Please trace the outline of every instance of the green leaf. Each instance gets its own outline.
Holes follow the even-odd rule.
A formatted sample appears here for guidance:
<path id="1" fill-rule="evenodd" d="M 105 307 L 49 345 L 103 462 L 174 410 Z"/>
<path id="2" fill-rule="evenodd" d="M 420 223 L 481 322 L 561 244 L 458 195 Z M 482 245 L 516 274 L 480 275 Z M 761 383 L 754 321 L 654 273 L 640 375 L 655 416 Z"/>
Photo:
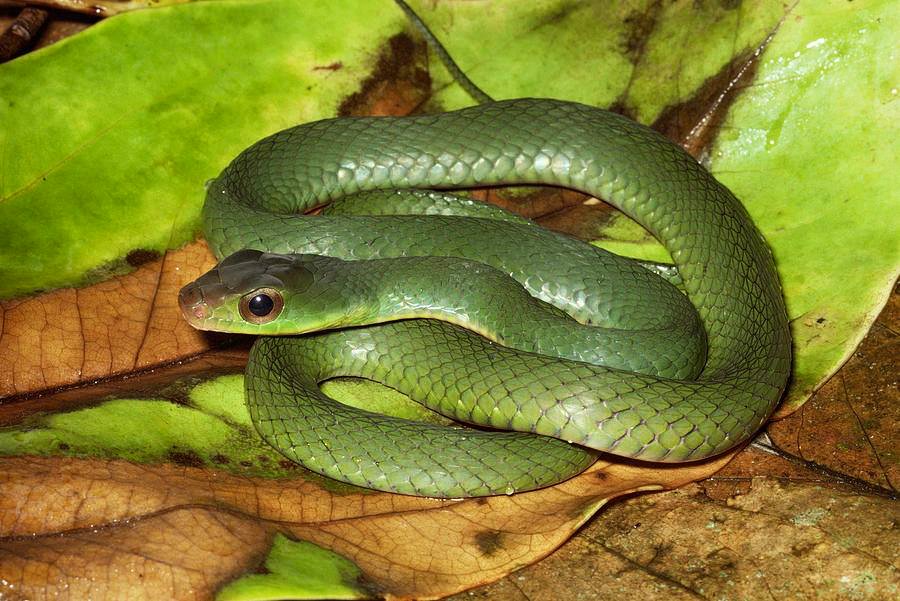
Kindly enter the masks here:
<path id="1" fill-rule="evenodd" d="M 338 3 L 253 0 L 246 2 L 206 2 L 122 14 L 99 23 L 83 33 L 0 67 L 0 274 L 0 299 L 40 290 L 97 281 L 128 269 L 126 255 L 136 249 L 160 252 L 180 246 L 196 236 L 204 182 L 213 177 L 242 149 L 267 134 L 300 122 L 333 116 L 340 101 L 354 91 L 370 68 L 378 46 L 401 27 L 402 15 L 375 2 Z"/>
<path id="2" fill-rule="evenodd" d="M 793 375 L 785 405 L 801 405 L 812 391 L 848 359 L 885 302 L 900 269 L 900 207 L 897 202 L 900 117 L 897 89 L 898 69 L 894 56 L 900 4 L 886 0 L 847 3 L 839 1 L 802 3 L 787 15 L 764 55 L 754 84 L 742 93 L 713 149 L 712 171 L 742 199 L 774 251 L 792 323 L 795 359 Z"/>
<path id="3" fill-rule="evenodd" d="M 255 434 L 243 397 L 243 376 L 233 375 L 197 383 L 195 378 L 179 380 L 146 398 L 116 398 L 82 409 L 36 416 L 23 425 L 0 430 L 0 455 L 32 455 L 119 458 L 142 463 L 172 462 L 197 466 L 207 466 L 248 475 L 283 477 L 292 471 L 280 467 L 281 456 Z"/>
<path id="4" fill-rule="evenodd" d="M 360 599 L 371 598 L 371 592 L 364 589 L 357 584 L 361 579 L 362 573 L 354 563 L 335 553 L 305 541 L 293 541 L 278 533 L 264 565 L 269 574 L 254 574 L 241 577 L 222 588 L 215 598 L 219 601 L 264 601 L 284 599 Z"/>
<path id="5" fill-rule="evenodd" d="M 890 0 L 828 0 L 785 5 L 778 1 L 703 3 L 603 3 L 535 2 L 514 10 L 502 3 L 417 4 L 417 8 L 469 76 L 493 97 L 552 96 L 604 106 L 616 104 L 646 124 L 654 121 L 665 107 L 683 102 L 737 56 L 763 49 L 754 83 L 739 92 L 711 152 L 708 168 L 740 197 L 775 253 L 792 324 L 795 364 L 784 407 L 795 408 L 844 363 L 856 347 L 885 302 L 900 271 L 900 210 L 895 196 L 900 184 L 897 168 L 900 130 L 895 39 L 900 23 L 900 5 Z M 617 253 L 652 260 L 668 261 L 666 251 L 631 220 L 618 215 L 598 228 L 596 244 Z M 431 59 L 441 106 L 454 108 L 472 103 Z M 484 36 L 485 21 L 499 26 L 491 36 Z"/>
<path id="6" fill-rule="evenodd" d="M 279 478 L 296 473 L 299 467 L 287 461 L 257 435 L 244 400 L 244 380 L 242 375 L 230 375 L 199 381 L 192 377 L 180 379 L 154 392 L 147 398 L 115 398 L 84 408 L 35 416 L 22 425 L 0 429 L 0 456 L 28 455 L 118 458 L 141 463 L 173 462 L 197 467 L 206 466 L 244 475 Z M 399 417 L 434 423 L 449 423 L 447 419 L 425 408 L 394 390 L 378 384 L 350 378 L 327 381 L 322 390 L 340 402 Z M 357 489 L 308 473 L 310 479 L 321 480 L 337 491 Z"/>
<path id="7" fill-rule="evenodd" d="M 742 50 L 755 47 L 778 22 L 783 13 L 783 4 L 775 1 L 758 2 L 746 7 L 737 2 L 687 2 L 661 3 L 650 0 L 619 2 L 576 2 L 569 0 L 539 0 L 531 2 L 451 3 L 416 2 L 413 7 L 443 42 L 460 67 L 484 90 L 496 99 L 534 96 L 566 99 L 604 107 L 617 104 L 642 122 L 651 123 L 667 105 L 680 103 Z M 447 109 L 471 105 L 472 101 L 451 79 L 433 56 L 431 72 L 439 103 Z"/>

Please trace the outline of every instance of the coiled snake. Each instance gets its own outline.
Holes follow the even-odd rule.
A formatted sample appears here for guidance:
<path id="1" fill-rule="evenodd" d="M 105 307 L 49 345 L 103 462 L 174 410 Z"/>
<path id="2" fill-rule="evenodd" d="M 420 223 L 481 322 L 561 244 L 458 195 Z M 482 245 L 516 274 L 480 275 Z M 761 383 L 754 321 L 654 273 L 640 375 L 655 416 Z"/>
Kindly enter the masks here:
<path id="1" fill-rule="evenodd" d="M 790 338 L 778 276 L 768 247 L 739 201 L 688 154 L 652 130 L 619 115 L 585 105 L 548 99 L 515 99 L 440 114 L 392 118 L 338 118 L 300 125 L 265 138 L 244 151 L 209 185 L 203 214 L 206 237 L 222 263 L 180 292 L 183 313 L 195 327 L 264 335 L 255 343 L 246 372 L 247 399 L 257 431 L 285 456 L 325 475 L 370 488 L 441 497 L 479 496 L 532 489 L 568 478 L 593 462 L 592 449 L 648 461 L 691 461 L 720 453 L 748 439 L 769 416 L 784 389 L 790 366 Z M 392 190 L 465 188 L 501 184 L 547 184 L 575 189 L 606 200 L 643 225 L 666 246 L 677 268 L 681 291 L 641 265 L 500 212 L 428 193 L 406 194 Z M 317 383 L 342 374 L 376 379 L 455 419 L 515 433 L 417 424 L 340 405 L 322 394 Z M 356 200 L 344 215 L 301 215 L 312 208 L 346 197 Z M 404 214 L 367 216 L 354 213 L 386 203 Z M 305 336 L 266 336 L 321 331 Z"/>

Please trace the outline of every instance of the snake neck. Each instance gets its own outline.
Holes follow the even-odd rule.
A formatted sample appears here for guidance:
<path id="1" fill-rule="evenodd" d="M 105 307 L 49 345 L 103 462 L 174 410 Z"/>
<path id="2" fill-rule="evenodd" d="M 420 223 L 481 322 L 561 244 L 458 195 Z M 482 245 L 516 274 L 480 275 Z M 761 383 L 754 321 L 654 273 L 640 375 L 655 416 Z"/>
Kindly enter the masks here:
<path id="1" fill-rule="evenodd" d="M 352 325 L 367 325 L 414 318 L 436 319 L 462 326 L 500 344 L 515 342 L 524 337 L 522 333 L 511 331 L 502 318 L 503 313 L 516 308 L 529 314 L 551 316 L 556 319 L 572 321 L 565 312 L 532 297 L 516 282 L 498 270 L 479 262 L 451 257 L 401 257 L 399 258 L 341 262 L 343 271 L 340 277 L 342 289 L 360 290 L 366 296 L 362 300 L 370 309 L 363 314 L 358 314 L 359 322 Z M 350 281 L 354 282 L 349 287 L 343 284 Z"/>
<path id="2" fill-rule="evenodd" d="M 626 336 L 614 325 L 599 322 L 589 325 L 578 322 L 561 309 L 532 296 L 518 283 L 503 272 L 479 262 L 452 257 L 408 257 L 355 261 L 345 261 L 328 257 L 315 257 L 313 263 L 326 274 L 307 293 L 292 300 L 297 315 L 323 314 L 329 316 L 322 328 L 362 326 L 408 319 L 435 319 L 461 326 L 499 344 L 518 350 L 667 378 L 691 379 L 701 372 L 705 355 L 705 338 L 693 319 L 674 322 L 667 327 L 630 330 Z M 655 356 L 630 352 L 632 345 L 651 345 L 659 351 Z M 332 309 L 340 303 L 345 307 L 346 315 L 338 317 Z M 313 307 L 306 298 L 316 302 Z"/>

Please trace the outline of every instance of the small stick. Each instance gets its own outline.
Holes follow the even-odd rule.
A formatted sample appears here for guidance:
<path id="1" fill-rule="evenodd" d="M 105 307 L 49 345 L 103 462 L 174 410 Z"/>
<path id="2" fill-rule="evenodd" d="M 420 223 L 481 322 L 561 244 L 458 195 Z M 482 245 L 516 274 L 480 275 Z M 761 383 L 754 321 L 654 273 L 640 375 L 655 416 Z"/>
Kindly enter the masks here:
<path id="1" fill-rule="evenodd" d="M 9 61 L 17 56 L 30 45 L 41 29 L 49 16 L 48 11 L 41 9 L 28 7 L 23 9 L 18 15 L 15 20 L 0 36 L 0 63 Z"/>

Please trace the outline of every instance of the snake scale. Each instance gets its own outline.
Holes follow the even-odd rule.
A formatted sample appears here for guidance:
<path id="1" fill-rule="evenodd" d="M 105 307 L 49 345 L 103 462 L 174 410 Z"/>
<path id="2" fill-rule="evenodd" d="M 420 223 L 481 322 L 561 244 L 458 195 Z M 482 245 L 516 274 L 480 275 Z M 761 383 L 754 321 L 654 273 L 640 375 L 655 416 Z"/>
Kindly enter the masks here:
<path id="1" fill-rule="evenodd" d="M 558 100 L 527 98 L 492 102 L 448 113 L 402 117 L 338 118 L 304 124 L 274 134 L 245 149 L 208 187 L 203 217 L 205 235 L 221 263 L 180 292 L 184 316 L 197 328 L 258 334 L 245 373 L 246 400 L 259 435 L 287 457 L 321 474 L 364 487 L 409 494 L 456 498 L 526 491 L 564 480 L 588 467 L 599 451 L 646 461 L 677 462 L 697 460 L 724 452 L 752 436 L 776 406 L 790 371 L 790 341 L 785 308 L 772 254 L 740 202 L 687 153 L 647 127 L 598 108 Z M 428 191 L 508 184 L 542 184 L 572 188 L 605 200 L 646 227 L 668 250 L 678 271 L 677 288 L 644 266 L 494 209 Z M 341 375 L 377 380 L 452 418 L 485 428 L 420 424 L 343 405 L 322 394 L 319 383 Z M 303 214 L 335 200 L 347 205 L 342 214 Z"/>

